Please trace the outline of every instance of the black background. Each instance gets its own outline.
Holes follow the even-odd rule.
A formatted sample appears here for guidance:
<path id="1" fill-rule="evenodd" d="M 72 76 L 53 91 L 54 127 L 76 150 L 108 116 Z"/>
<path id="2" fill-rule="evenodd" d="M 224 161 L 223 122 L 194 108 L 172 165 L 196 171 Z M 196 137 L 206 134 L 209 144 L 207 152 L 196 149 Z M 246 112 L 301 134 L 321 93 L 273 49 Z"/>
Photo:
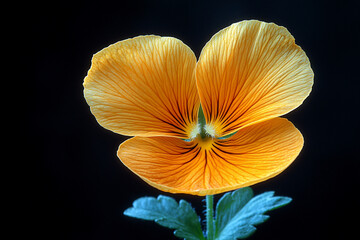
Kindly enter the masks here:
<path id="1" fill-rule="evenodd" d="M 29 236 L 40 239 L 176 239 L 171 231 L 153 223 L 129 218 L 121 214 L 137 198 L 145 195 L 156 196 L 163 193 L 147 185 L 122 165 L 116 155 L 117 147 L 126 138 L 101 128 L 91 114 L 83 96 L 82 82 L 89 68 L 92 55 L 112 43 L 131 37 L 148 34 L 177 37 L 192 48 L 198 58 L 202 48 L 214 33 L 235 22 L 247 19 L 258 19 L 287 27 L 308 56 L 315 74 L 313 91 L 304 104 L 286 116 L 300 129 L 305 139 L 305 146 L 296 161 L 282 174 L 270 180 L 253 186 L 255 193 L 272 190 L 277 194 L 293 197 L 293 203 L 270 213 L 271 219 L 259 226 L 252 239 L 349 239 L 357 236 L 358 217 L 355 212 L 359 207 L 359 154 L 359 56 L 360 30 L 359 15 L 360 9 L 358 1 L 218 1 L 159 1 L 139 1 L 94 2 L 56 2 L 52 1 L 28 4 L 33 9 L 27 13 L 24 24 L 29 31 L 30 47 L 26 62 L 29 67 L 25 86 L 30 94 L 25 109 L 26 145 L 29 149 L 27 158 L 30 175 L 23 183 L 27 188 L 23 194 L 22 203 L 26 210 L 19 216 L 17 226 Z M 183 198 L 191 202 L 201 215 L 204 203 L 200 197 L 164 193 L 179 200 Z"/>

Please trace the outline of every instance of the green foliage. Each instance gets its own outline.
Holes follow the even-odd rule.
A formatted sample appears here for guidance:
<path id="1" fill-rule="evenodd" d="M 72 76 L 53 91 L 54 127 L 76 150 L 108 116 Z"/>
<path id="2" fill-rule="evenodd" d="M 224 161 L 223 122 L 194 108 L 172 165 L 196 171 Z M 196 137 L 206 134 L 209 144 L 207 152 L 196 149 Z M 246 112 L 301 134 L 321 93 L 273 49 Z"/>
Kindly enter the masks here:
<path id="1" fill-rule="evenodd" d="M 200 223 L 200 219 L 194 210 L 189 203 L 184 200 L 180 200 L 179 205 L 173 198 L 160 195 L 158 198 L 148 197 L 143 197 L 138 199 L 133 203 L 133 207 L 129 208 L 125 210 L 124 214 L 131 217 L 147 220 L 152 220 L 162 226 L 167 227 L 171 229 L 175 229 L 174 233 L 177 237 L 186 239 L 187 240 L 205 240 L 201 227 Z"/>
<path id="2" fill-rule="evenodd" d="M 248 237 L 256 231 L 256 225 L 263 223 L 269 218 L 265 213 L 290 203 L 292 199 L 287 197 L 275 196 L 273 191 L 263 193 L 254 197 L 253 191 L 248 187 L 224 194 L 222 198 L 217 203 L 214 222 L 214 234 L 209 235 L 207 239 L 224 240 L 230 240 L 243 239 Z M 200 220 L 196 213 L 189 203 L 183 200 L 178 203 L 172 198 L 160 195 L 158 198 L 148 197 L 142 197 L 133 202 L 133 207 L 126 209 L 124 215 L 141 219 L 154 221 L 162 226 L 174 229 L 175 236 L 188 240 L 205 240 L 201 227 Z M 208 210 L 212 211 L 212 206 Z M 213 219 L 210 213 L 211 219 Z"/>
<path id="3" fill-rule="evenodd" d="M 292 199 L 287 197 L 274 197 L 274 192 L 266 192 L 257 196 L 253 197 L 252 189 L 247 187 L 225 194 L 219 201 L 216 208 L 215 233 L 215 240 L 230 240 L 243 239 L 249 237 L 256 230 L 255 226 L 264 222 L 269 218 L 265 213 L 290 203 Z"/>

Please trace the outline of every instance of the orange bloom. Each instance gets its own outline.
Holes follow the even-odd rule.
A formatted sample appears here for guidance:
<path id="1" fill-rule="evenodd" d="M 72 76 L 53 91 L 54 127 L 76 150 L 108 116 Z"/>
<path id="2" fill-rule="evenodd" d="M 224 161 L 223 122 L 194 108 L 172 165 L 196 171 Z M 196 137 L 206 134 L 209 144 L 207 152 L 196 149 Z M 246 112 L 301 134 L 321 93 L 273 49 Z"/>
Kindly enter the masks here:
<path id="1" fill-rule="evenodd" d="M 233 24 L 214 35 L 202 50 L 198 62 L 191 49 L 179 40 L 171 37 L 141 36 L 115 43 L 95 54 L 92 60 L 92 65 L 84 82 L 84 94 L 87 102 L 100 125 L 121 135 L 136 136 L 120 144 L 117 155 L 128 168 L 149 184 L 163 191 L 199 195 L 209 195 L 224 192 L 255 184 L 275 176 L 288 167 L 301 151 L 303 144 L 303 137 L 290 121 L 279 117 L 298 107 L 310 93 L 313 82 L 313 73 L 308 59 L 304 51 L 296 45 L 293 37 L 284 27 L 253 20 Z M 198 116 L 201 105 L 206 122 L 199 122 Z"/>

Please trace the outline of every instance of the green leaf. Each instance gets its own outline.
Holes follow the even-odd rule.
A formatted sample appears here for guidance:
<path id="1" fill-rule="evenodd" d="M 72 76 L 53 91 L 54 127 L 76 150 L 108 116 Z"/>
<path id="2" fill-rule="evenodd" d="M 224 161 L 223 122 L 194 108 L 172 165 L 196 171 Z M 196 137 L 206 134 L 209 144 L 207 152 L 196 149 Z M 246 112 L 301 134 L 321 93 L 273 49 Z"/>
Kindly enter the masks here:
<path id="1" fill-rule="evenodd" d="M 218 137 L 218 139 L 225 139 L 229 138 L 237 133 L 237 131 L 232 133 L 231 133 L 222 137 Z"/>
<path id="2" fill-rule="evenodd" d="M 171 229 L 175 229 L 174 233 L 177 237 L 186 239 L 187 240 L 205 240 L 201 227 L 200 223 L 200 219 L 194 210 L 189 203 L 184 200 L 180 200 L 179 204 L 172 198 L 170 197 L 159 195 L 158 198 L 150 197 L 143 197 L 138 199 L 133 202 L 133 207 L 129 208 L 124 211 L 124 214 L 131 217 L 147 220 L 152 220 L 160 225 Z"/>
<path id="3" fill-rule="evenodd" d="M 242 188 L 235 191 L 224 194 L 222 198 L 218 201 L 216 208 L 216 215 L 215 228 L 218 230 L 224 229 L 227 223 L 231 221 L 236 215 L 238 213 L 239 209 L 243 208 L 248 201 L 253 197 L 253 192 L 251 188 L 247 187 L 246 188 Z"/>
<path id="4" fill-rule="evenodd" d="M 254 197 L 251 188 L 246 188 L 242 188 L 230 193 L 226 193 L 219 201 L 216 208 L 215 232 L 216 240 L 233 240 L 246 238 L 256 231 L 256 227 L 254 226 L 265 222 L 269 217 L 265 213 L 290 203 L 292 199 L 287 197 L 274 197 L 274 192 L 266 192 Z"/>

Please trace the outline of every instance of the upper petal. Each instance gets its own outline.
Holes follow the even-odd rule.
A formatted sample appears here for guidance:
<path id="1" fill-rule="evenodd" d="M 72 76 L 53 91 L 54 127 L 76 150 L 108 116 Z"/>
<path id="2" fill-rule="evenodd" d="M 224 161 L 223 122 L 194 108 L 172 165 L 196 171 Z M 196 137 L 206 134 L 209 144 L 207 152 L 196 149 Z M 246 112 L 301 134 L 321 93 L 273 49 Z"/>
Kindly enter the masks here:
<path id="1" fill-rule="evenodd" d="M 313 72 L 306 54 L 300 47 L 296 45 L 293 36 L 283 27 L 278 26 L 272 23 L 266 23 L 253 20 L 236 23 L 215 34 L 202 50 L 196 69 L 196 76 L 198 89 L 203 110 L 209 127 L 216 131 L 218 137 L 226 135 L 246 126 L 282 115 L 299 106 L 310 93 L 313 82 Z"/>
<path id="2" fill-rule="evenodd" d="M 296 158 L 303 146 L 303 139 L 301 134 L 287 119 L 276 118 L 241 129 L 230 138 L 222 140 L 209 138 L 205 141 L 196 138 L 193 142 L 187 142 L 177 138 L 161 137 L 134 137 L 121 144 L 118 151 L 118 156 L 127 167 L 149 184 L 163 191 L 175 193 L 184 193 L 198 195 L 208 195 L 220 193 L 252 185 L 270 178 L 282 172 Z"/>
<path id="3" fill-rule="evenodd" d="M 192 50 L 179 40 L 171 37 L 147 36 L 141 36 L 115 43 L 95 54 L 92 60 L 92 65 L 84 82 L 84 93 L 86 100 L 97 120 L 102 126 L 117 133 L 125 135 L 152 136 L 174 136 L 187 138 L 189 133 L 196 123 L 199 101 L 194 74 L 196 58 Z"/>

